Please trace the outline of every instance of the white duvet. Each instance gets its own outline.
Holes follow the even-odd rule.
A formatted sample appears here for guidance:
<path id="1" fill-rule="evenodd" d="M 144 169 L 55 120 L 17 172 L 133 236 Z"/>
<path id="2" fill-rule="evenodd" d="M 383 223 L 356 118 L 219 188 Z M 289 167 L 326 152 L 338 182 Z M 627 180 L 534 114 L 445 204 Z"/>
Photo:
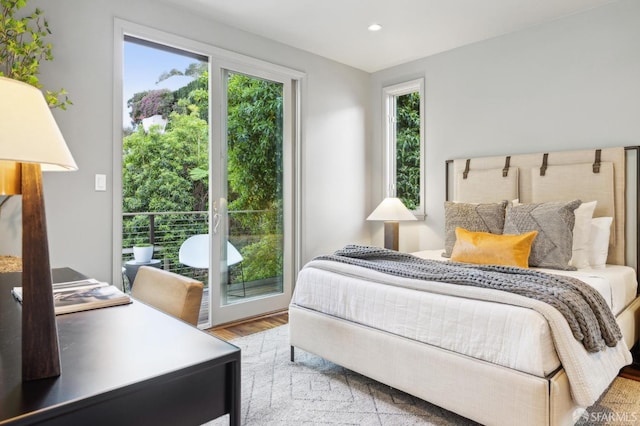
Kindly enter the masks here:
<path id="1" fill-rule="evenodd" d="M 539 268 L 532 268 L 547 273 L 574 277 L 579 279 L 596 289 L 603 297 L 614 314 L 617 315 L 636 297 L 637 289 L 637 284 L 636 275 L 634 269 L 630 267 L 617 265 L 606 265 L 606 268 L 588 268 L 575 271 L 568 271 Z M 411 254 L 425 259 L 438 260 L 448 260 L 441 256 L 442 250 L 426 250 Z"/>
<path id="2" fill-rule="evenodd" d="M 589 355 L 571 335 L 561 337 L 568 329 L 563 317 L 554 309 L 544 315 L 535 310 L 513 305 L 515 295 L 485 289 L 429 283 L 429 291 L 416 291 L 410 288 L 383 284 L 389 280 L 397 280 L 405 284 L 417 281 L 387 275 L 354 266 L 325 261 L 312 261 L 300 272 L 292 300 L 293 304 L 382 330 L 442 348 L 538 376 L 545 377 L 560 367 L 561 359 L 571 381 L 574 398 L 581 406 L 591 405 L 614 378 L 620 368 L 631 361 L 629 352 L 623 342 L 595 356 Z M 632 268 L 613 267 L 602 270 L 583 270 L 570 273 L 595 287 L 617 315 L 633 298 L 637 286 Z M 564 323 L 566 330 L 557 332 L 554 340 L 548 320 Z M 543 312 L 549 309 L 548 305 L 534 300 L 527 303 L 544 305 Z M 602 374 L 593 375 L 594 368 Z"/>

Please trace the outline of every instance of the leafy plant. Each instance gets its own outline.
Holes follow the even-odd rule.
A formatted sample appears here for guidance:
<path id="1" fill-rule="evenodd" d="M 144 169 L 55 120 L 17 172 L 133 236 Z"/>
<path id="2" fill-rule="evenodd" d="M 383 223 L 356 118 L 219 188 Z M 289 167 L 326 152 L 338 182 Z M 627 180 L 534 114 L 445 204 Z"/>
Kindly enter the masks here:
<path id="1" fill-rule="evenodd" d="M 16 16 L 20 10 L 26 6 L 27 0 L 0 0 L 0 75 L 24 82 L 40 89 L 43 87 L 38 78 L 40 64 L 42 60 L 53 60 L 52 45 L 44 40 L 47 35 L 51 34 L 47 20 L 43 17 L 43 11 L 37 8 L 31 13 L 20 17 Z M 55 91 L 44 90 L 44 95 L 49 106 L 53 108 L 58 107 L 64 110 L 67 106 L 72 104 L 68 97 L 65 88 Z"/>
<path id="2" fill-rule="evenodd" d="M 418 207 L 420 200 L 420 96 L 418 92 L 414 92 L 403 96 L 398 96 L 397 101 L 397 135 L 396 158 L 396 171 L 397 195 L 409 210 L 413 210 Z"/>
<path id="3" fill-rule="evenodd" d="M 228 81 L 228 115 L 227 120 L 228 154 L 229 208 L 236 210 L 260 210 L 269 208 L 273 201 L 281 198 L 283 184 L 282 155 L 282 84 L 254 78 L 240 74 L 231 74 Z"/>
<path id="4" fill-rule="evenodd" d="M 244 277 L 246 281 L 252 281 L 282 276 L 283 258 L 282 235 L 261 235 L 260 239 L 256 242 L 246 246 L 241 250 L 245 260 L 243 264 L 244 272 Z"/>
<path id="5" fill-rule="evenodd" d="M 277 277 L 282 274 L 283 215 L 282 196 L 283 181 L 282 160 L 282 84 L 231 73 L 228 83 L 228 164 L 228 210 L 244 212 L 230 218 L 230 236 L 240 241 L 238 247 L 244 257 L 243 268 L 245 282 Z M 174 102 L 165 134 L 153 129 L 146 133 L 140 129 L 129 134 L 123 139 L 123 210 L 128 213 L 143 212 L 187 212 L 208 210 L 209 178 L 209 126 L 206 120 L 208 116 L 208 74 L 201 66 L 197 79 L 172 93 Z M 165 259 L 177 265 L 179 244 L 190 235 L 208 232 L 208 215 L 178 214 L 160 215 L 154 218 L 156 238 L 162 234 L 163 241 L 155 240 L 156 245 L 163 247 Z M 123 221 L 124 247 L 129 241 L 130 236 L 147 232 L 149 225 L 149 215 L 127 215 Z M 135 93 L 129 102 L 133 112 L 152 91 Z M 160 77 L 164 79 L 179 72 L 173 70 Z M 194 66 L 187 70 L 199 70 Z"/>
<path id="6" fill-rule="evenodd" d="M 177 101 L 173 110 L 181 114 L 197 113 L 199 118 L 203 120 L 208 120 L 208 72 L 202 69 L 202 73 L 198 75 L 196 79 L 192 81 L 185 86 L 175 91 L 174 96 Z M 185 74 L 186 76 L 189 69 L 201 69 L 190 65 Z"/>

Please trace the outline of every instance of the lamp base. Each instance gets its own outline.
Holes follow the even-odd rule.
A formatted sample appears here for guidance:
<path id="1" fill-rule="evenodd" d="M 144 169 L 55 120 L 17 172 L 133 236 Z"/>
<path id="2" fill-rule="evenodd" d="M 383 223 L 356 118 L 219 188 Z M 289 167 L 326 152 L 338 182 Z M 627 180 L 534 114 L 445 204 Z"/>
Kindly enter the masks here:
<path id="1" fill-rule="evenodd" d="M 22 163 L 22 223 L 23 227 L 22 248 L 23 263 L 22 280 L 23 293 L 22 310 L 22 376 L 25 381 L 60 376 L 60 358 L 55 315 L 51 272 L 49 258 L 41 169 L 39 164 Z"/>
<path id="2" fill-rule="evenodd" d="M 399 221 L 384 221 L 384 247 L 388 249 L 398 251 L 399 247 Z"/>

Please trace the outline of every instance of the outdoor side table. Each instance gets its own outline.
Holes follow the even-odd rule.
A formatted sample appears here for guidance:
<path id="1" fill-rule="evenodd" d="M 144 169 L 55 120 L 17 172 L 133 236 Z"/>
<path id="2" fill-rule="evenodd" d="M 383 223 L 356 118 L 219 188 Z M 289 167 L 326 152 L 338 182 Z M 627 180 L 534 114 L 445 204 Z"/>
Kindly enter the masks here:
<path id="1" fill-rule="evenodd" d="M 137 262 L 134 260 L 127 261 L 125 264 L 125 274 L 129 282 L 129 292 L 133 285 L 138 269 L 142 266 L 149 266 L 159 268 L 161 268 L 162 264 L 160 259 L 152 259 L 148 262 Z"/>

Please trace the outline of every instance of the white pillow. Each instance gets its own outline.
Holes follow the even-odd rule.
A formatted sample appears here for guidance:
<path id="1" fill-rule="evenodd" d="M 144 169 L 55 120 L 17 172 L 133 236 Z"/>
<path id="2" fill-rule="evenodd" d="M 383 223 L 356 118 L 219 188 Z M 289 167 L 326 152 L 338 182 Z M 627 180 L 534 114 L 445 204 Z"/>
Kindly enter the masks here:
<path id="1" fill-rule="evenodd" d="M 583 203 L 574 211 L 575 221 L 573 230 L 572 251 L 572 257 L 568 264 L 579 269 L 590 267 L 589 254 L 591 228 L 591 224 L 593 213 L 596 207 L 596 201 L 589 202 Z"/>
<path id="2" fill-rule="evenodd" d="M 592 268 L 600 269 L 605 267 L 608 254 L 610 231 L 613 218 L 611 217 L 599 217 L 591 219 L 591 233 L 589 241 L 589 262 Z"/>

